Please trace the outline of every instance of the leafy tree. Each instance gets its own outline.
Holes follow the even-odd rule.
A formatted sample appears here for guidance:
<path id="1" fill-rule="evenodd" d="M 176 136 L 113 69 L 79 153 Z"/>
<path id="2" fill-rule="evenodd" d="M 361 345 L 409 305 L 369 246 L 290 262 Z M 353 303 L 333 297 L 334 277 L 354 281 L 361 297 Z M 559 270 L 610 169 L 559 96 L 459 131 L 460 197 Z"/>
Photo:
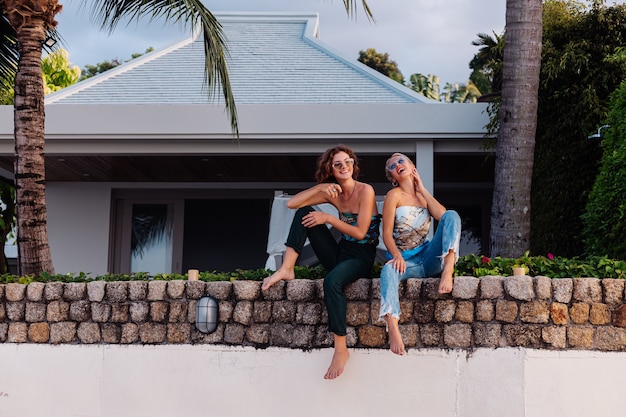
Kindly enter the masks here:
<path id="1" fill-rule="evenodd" d="M 452 103 L 476 102 L 478 98 L 481 94 L 475 83 L 470 80 L 466 85 L 455 83 L 447 83 L 444 88 L 443 93 L 440 92 L 440 77 L 430 74 L 427 76 L 417 73 L 410 76 L 409 82 L 406 86 L 430 99 Z M 368 48 L 366 51 L 360 50 L 358 60 L 371 68 L 388 77 L 404 85 L 405 83 L 404 77 L 400 71 L 395 61 L 389 59 L 388 53 L 379 53 L 373 48 Z"/>
<path id="2" fill-rule="evenodd" d="M 598 1 L 588 10 L 580 2 L 551 0 L 544 3 L 544 42 L 539 99 L 536 153 L 532 187 L 531 242 L 531 252 L 538 254 L 552 253 L 569 257 L 585 255 L 586 249 L 582 235 L 583 224 L 581 218 L 598 171 L 601 149 L 598 142 L 587 139 L 588 134 L 596 131 L 606 117 L 610 95 L 626 76 L 626 71 L 615 57 L 616 50 L 626 44 L 626 5 L 605 6 Z"/>
<path id="3" fill-rule="evenodd" d="M 626 79 L 613 94 L 610 104 L 610 109 L 606 123 L 611 127 L 606 130 L 601 144 L 603 151 L 600 171 L 596 178 L 583 215 L 584 224 L 583 233 L 588 255 L 605 255 L 610 258 L 626 260 L 626 114 Z"/>
<path id="4" fill-rule="evenodd" d="M 12 79 L 8 79 L 0 82 L 0 105 L 8 105 L 13 104 L 14 90 L 12 83 Z"/>
<path id="5" fill-rule="evenodd" d="M 44 81 L 44 92 L 46 95 L 59 90 L 75 83 L 79 80 L 80 72 L 80 67 L 71 65 L 68 52 L 63 49 L 58 49 L 43 58 L 42 63 L 42 73 Z"/>
<path id="6" fill-rule="evenodd" d="M 83 69 L 81 73 L 80 80 L 87 79 L 116 67 L 122 64 L 120 60 L 115 57 L 113 60 L 100 62 L 95 65 L 86 65 Z M 155 49 L 149 46 L 143 54 L 139 53 L 135 53 L 131 55 L 131 59 L 125 61 L 123 62 L 127 62 L 131 60 L 141 56 L 154 50 Z"/>
<path id="7" fill-rule="evenodd" d="M 23 275 L 38 274 L 42 272 L 54 273 L 50 250 L 46 222 L 44 149 L 45 143 L 44 89 L 41 66 L 43 43 L 48 32 L 55 29 L 58 23 L 54 17 L 63 9 L 57 0 L 0 0 L 0 80 L 8 80 L 14 73 L 15 103 L 15 166 L 17 213 L 19 273 Z M 206 79 L 210 87 L 221 88 L 233 132 L 238 135 L 238 120 L 228 74 L 225 56 L 226 45 L 221 25 L 200 0 L 182 0 L 165 2 L 156 0 L 127 1 L 119 0 L 82 0 L 83 6 L 91 5 L 92 16 L 100 21 L 101 28 L 113 31 L 119 22 L 126 18 L 136 19 L 147 18 L 152 19 L 163 18 L 170 23 L 179 23 L 192 28 L 201 27 L 204 42 Z M 349 15 L 355 13 L 356 0 L 344 0 L 344 7 Z M 361 1 L 367 16 L 372 17 L 366 1 Z M 208 87 L 207 92 L 212 95 L 214 89 Z"/>
<path id="8" fill-rule="evenodd" d="M 491 219 L 490 248 L 491 256 L 518 257 L 525 253 L 530 247 L 530 201 L 538 102 L 539 74 L 541 63 L 542 0 L 508 0 L 506 10 L 506 25 L 502 90 L 500 108 L 500 125 L 496 147 L 494 190 Z"/>
<path id="9" fill-rule="evenodd" d="M 388 53 L 379 53 L 373 48 L 369 48 L 363 52 L 363 50 L 359 51 L 358 61 L 386 76 L 404 85 L 404 77 L 398 68 L 397 63 L 394 61 L 389 59 Z"/>
<path id="10" fill-rule="evenodd" d="M 79 80 L 80 70 L 77 66 L 72 66 L 69 60 L 69 56 L 66 50 L 62 49 L 58 49 L 45 56 L 42 60 L 42 73 L 44 85 L 44 93 L 46 95 L 59 90 L 75 83 Z M 14 77 L 9 78 L 0 93 L 0 104 L 10 105 L 14 103 L 14 89 L 12 84 L 14 83 Z"/>

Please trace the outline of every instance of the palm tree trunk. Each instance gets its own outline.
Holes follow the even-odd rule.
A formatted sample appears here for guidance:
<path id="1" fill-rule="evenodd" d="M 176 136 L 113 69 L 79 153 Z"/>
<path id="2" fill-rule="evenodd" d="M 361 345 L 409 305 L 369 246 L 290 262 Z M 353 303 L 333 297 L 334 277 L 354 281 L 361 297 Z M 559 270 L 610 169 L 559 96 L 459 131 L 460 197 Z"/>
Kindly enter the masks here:
<path id="1" fill-rule="evenodd" d="M 38 275 L 43 271 L 54 273 L 46 226 L 47 218 L 45 194 L 44 135 L 45 114 L 44 109 L 44 92 L 41 65 L 42 43 L 45 38 L 47 28 L 53 20 L 54 14 L 50 15 L 51 11 L 59 11 L 58 1 L 47 0 L 43 5 L 41 1 L 12 1 L 6 0 L 7 16 L 17 33 L 18 47 L 20 58 L 15 80 L 14 124 L 15 134 L 15 160 L 14 164 L 17 210 L 17 234 L 19 275 Z"/>
<path id="2" fill-rule="evenodd" d="M 500 127 L 496 149 L 495 179 L 491 221 L 491 235 L 490 256 L 517 257 L 522 256 L 530 247 L 530 194 L 537 120 L 538 92 L 541 60 L 542 24 L 542 0 L 507 0 L 506 13 L 505 43 L 503 69 L 502 98 L 500 112 Z"/>

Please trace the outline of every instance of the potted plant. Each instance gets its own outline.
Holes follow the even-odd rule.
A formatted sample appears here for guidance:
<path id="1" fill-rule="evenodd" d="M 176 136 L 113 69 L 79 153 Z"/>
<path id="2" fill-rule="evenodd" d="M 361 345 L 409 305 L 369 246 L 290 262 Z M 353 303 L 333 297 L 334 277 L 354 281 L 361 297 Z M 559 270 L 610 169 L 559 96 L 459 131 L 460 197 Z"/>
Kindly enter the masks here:
<path id="1" fill-rule="evenodd" d="M 513 275 L 516 276 L 524 276 L 528 274 L 528 268 L 525 264 L 515 263 L 512 267 Z"/>

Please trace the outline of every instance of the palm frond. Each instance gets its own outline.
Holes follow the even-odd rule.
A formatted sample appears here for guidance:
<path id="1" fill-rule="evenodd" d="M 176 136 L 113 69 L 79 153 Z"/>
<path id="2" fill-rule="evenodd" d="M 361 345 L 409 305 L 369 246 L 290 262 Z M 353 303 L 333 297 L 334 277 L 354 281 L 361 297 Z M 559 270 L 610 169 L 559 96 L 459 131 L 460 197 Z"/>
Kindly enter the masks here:
<path id="1" fill-rule="evenodd" d="M 357 0 L 343 0 L 346 12 L 349 16 L 354 17 L 356 16 Z M 366 0 L 361 0 L 362 6 L 365 12 L 367 17 L 371 22 L 375 22 L 374 16 L 369 7 Z"/>
<path id="2" fill-rule="evenodd" d="M 10 24 L 6 15 L 2 14 L 0 17 L 0 85 L 11 85 L 16 72 L 19 56 L 17 48 L 17 40 L 15 31 Z"/>
<path id="3" fill-rule="evenodd" d="M 17 35 L 14 29 L 9 22 L 8 17 L 3 14 L 0 17 L 0 86 L 10 88 L 13 86 L 15 75 L 16 74 L 19 60 L 19 53 L 18 48 Z M 44 45 L 46 51 L 51 52 L 59 48 L 65 42 L 55 28 L 51 28 L 47 30 L 47 36 L 57 40 L 57 44 L 51 48 Z"/>
<path id="4" fill-rule="evenodd" d="M 232 93 L 226 60 L 228 51 L 221 25 L 215 17 L 199 0 L 82 0 L 81 7 L 91 4 L 92 18 L 101 23 L 102 30 L 114 31 L 118 24 L 127 19 L 129 23 L 145 17 L 151 21 L 162 19 L 169 23 L 177 23 L 190 28 L 192 32 L 201 27 L 204 42 L 205 58 L 205 77 L 209 98 L 213 97 L 220 84 L 226 108 L 229 114 L 231 127 L 234 133 L 238 136 L 238 120 L 234 97 Z"/>

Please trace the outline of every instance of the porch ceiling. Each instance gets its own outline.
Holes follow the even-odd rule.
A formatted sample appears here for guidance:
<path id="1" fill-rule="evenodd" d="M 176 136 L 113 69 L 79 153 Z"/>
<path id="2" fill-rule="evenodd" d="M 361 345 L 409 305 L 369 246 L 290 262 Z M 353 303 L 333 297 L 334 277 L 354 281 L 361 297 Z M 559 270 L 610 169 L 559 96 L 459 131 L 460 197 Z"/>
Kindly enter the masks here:
<path id="1" fill-rule="evenodd" d="M 318 155 L 206 155 L 170 156 L 90 156 L 56 155 L 46 157 L 46 181 L 86 182 L 84 181 L 134 182 L 307 182 L 314 181 L 315 168 Z M 358 179 L 368 182 L 386 182 L 383 166 L 388 155 L 368 155 L 360 160 L 361 173 Z M 13 156 L 0 156 L 0 167 L 13 173 Z"/>

